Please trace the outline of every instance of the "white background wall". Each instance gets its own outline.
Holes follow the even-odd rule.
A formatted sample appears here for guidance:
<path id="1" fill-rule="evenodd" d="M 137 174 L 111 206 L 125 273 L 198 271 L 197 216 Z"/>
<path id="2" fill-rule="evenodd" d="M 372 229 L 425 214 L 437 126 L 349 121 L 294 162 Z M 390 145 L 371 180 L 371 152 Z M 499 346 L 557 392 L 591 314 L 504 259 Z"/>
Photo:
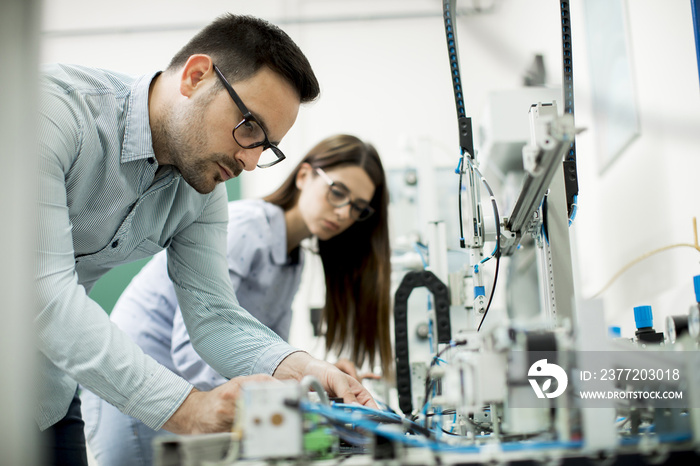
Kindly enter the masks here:
<path id="1" fill-rule="evenodd" d="M 427 163 L 456 166 L 457 150 L 456 114 L 449 73 L 440 0 L 349 0 L 240 1 L 122 0 L 119 6 L 83 0 L 56 0 L 44 2 L 41 62 L 64 61 L 115 69 L 137 74 L 164 68 L 172 55 L 199 29 L 222 12 L 246 13 L 266 18 L 285 29 L 307 55 L 322 85 L 321 99 L 303 109 L 296 124 L 281 146 L 291 160 L 274 168 L 247 173 L 242 177 L 244 196 L 259 196 L 271 191 L 312 144 L 335 132 L 352 132 L 375 144 L 388 168 L 404 166 L 424 157 Z M 689 0 L 638 0 L 622 2 L 628 27 L 627 34 L 641 135 L 603 172 L 596 153 L 597 126 L 592 111 L 589 61 L 582 2 L 573 0 L 572 8 L 577 125 L 588 129 L 577 138 L 580 193 L 578 214 L 573 231 L 576 237 L 580 299 L 592 296 L 626 263 L 648 251 L 671 243 L 692 243 L 692 216 L 700 216 L 700 92 Z M 467 112 L 479 126 L 489 91 L 520 88 L 522 75 L 536 53 L 544 54 L 550 86 L 561 85 L 559 3 L 553 0 L 459 0 L 458 29 L 459 49 Z M 633 267 L 603 295 L 609 323 L 623 326 L 625 335 L 633 331 L 632 306 L 650 303 L 655 309 L 657 329 L 663 328 L 663 315 L 685 313 L 692 300 L 692 275 L 700 274 L 699 253 L 687 248 L 661 253 Z M 481 13 L 472 12 L 478 2 L 486 9 Z"/>

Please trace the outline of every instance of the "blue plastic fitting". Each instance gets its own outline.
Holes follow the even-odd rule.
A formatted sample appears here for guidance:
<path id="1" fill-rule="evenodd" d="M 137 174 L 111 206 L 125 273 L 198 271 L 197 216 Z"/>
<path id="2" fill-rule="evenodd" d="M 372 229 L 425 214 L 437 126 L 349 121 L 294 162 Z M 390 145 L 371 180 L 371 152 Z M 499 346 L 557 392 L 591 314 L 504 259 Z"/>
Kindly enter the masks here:
<path id="1" fill-rule="evenodd" d="M 474 289 L 474 293 L 475 297 L 484 296 L 485 296 L 485 287 L 483 286 L 475 286 Z"/>
<path id="2" fill-rule="evenodd" d="M 637 329 L 648 328 L 653 327 L 653 319 L 652 310 L 651 306 L 647 305 L 634 307 L 634 314 L 635 322 Z"/>
<path id="3" fill-rule="evenodd" d="M 700 275 L 697 275 L 693 277 L 695 295 L 696 297 L 696 302 L 700 303 Z"/>
<path id="4" fill-rule="evenodd" d="M 608 336 L 611 338 L 620 338 L 621 336 L 621 328 L 618 326 L 610 326 L 608 329 Z"/>

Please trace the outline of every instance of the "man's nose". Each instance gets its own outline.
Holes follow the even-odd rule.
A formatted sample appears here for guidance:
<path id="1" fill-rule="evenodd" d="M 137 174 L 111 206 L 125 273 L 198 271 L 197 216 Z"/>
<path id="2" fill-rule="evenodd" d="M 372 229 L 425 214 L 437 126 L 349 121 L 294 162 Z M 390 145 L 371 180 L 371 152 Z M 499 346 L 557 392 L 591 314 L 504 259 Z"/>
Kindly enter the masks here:
<path id="1" fill-rule="evenodd" d="M 247 171 L 251 171 L 255 169 L 258 163 L 264 148 L 261 146 L 249 149 L 242 149 L 237 153 L 237 158 L 243 166 L 243 170 Z"/>

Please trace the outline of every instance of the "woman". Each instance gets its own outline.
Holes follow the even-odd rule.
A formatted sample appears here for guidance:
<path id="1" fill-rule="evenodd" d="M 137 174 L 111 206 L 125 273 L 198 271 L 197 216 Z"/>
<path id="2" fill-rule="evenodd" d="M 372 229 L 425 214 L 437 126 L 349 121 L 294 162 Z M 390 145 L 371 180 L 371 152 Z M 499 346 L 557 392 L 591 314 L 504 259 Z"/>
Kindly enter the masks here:
<path id="1" fill-rule="evenodd" d="M 346 356 L 358 367 L 380 360 L 384 373 L 389 375 L 392 361 L 390 334 L 390 254 L 387 219 L 388 195 L 383 167 L 375 148 L 353 136 L 337 135 L 323 140 L 310 151 L 275 192 L 261 200 L 235 201 L 229 204 L 228 247 L 229 273 L 240 304 L 255 317 L 276 332 L 284 339 L 288 338 L 291 319 L 291 304 L 300 282 L 303 257 L 300 252 L 301 241 L 314 235 L 318 240 L 318 253 L 323 264 L 326 286 L 326 301 L 323 313 L 327 349 Z M 174 288 L 167 275 L 166 257 L 162 253 L 153 258 L 132 281 L 114 308 L 110 318 L 140 345 L 145 352 L 201 389 L 209 389 L 226 381 L 197 355 L 192 347 L 177 306 Z M 85 392 L 82 396 L 89 447 L 101 466 L 124 464 L 152 464 L 151 439 L 168 432 L 151 430 L 139 421 L 124 414 L 91 393 Z M 353 366 L 340 359 L 338 367 L 356 376 Z"/>

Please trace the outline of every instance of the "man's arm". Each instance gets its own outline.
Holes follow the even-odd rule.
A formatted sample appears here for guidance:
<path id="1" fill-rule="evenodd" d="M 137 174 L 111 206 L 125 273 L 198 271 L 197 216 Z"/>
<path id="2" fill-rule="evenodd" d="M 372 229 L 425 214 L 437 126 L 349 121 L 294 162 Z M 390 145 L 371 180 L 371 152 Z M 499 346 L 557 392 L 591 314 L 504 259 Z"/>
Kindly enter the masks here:
<path id="1" fill-rule="evenodd" d="M 257 374 L 272 374 L 279 363 L 287 356 L 296 350 L 252 316 L 238 304 L 229 275 L 226 254 L 226 239 L 228 216 L 226 194 L 223 186 L 218 186 L 211 195 L 207 205 L 198 219 L 181 231 L 173 238 L 168 250 L 168 273 L 175 288 L 183 319 L 193 345 L 198 354 L 216 371 L 227 378 Z"/>
<path id="2" fill-rule="evenodd" d="M 84 141 L 81 129 L 87 126 L 78 107 L 71 102 L 68 93 L 49 87 L 43 101 L 40 124 L 39 155 L 38 227 L 36 241 L 36 283 L 37 313 L 34 320 L 38 349 L 49 362 L 39 375 L 40 402 L 42 407 L 59 412 L 66 399 L 70 400 L 75 380 L 124 412 L 142 420 L 150 427 L 157 428 L 170 417 L 191 390 L 191 385 L 148 357 L 126 335 L 110 322 L 106 313 L 96 302 L 89 298 L 77 275 L 73 236 L 76 225 L 72 225 L 69 213 L 67 183 L 75 182 L 70 171 L 75 165 Z M 43 429 L 56 420 L 56 412 L 49 413 L 44 411 L 37 419 Z"/>
<path id="3" fill-rule="evenodd" d="M 173 325 L 171 335 L 171 342 L 170 355 L 172 359 L 173 366 L 180 375 L 191 383 L 196 387 L 204 390 L 216 387 L 226 382 L 224 378 L 201 358 L 192 345 L 189 335 L 185 327 L 179 307 L 177 308 L 173 320 Z"/>
<path id="4" fill-rule="evenodd" d="M 369 392 L 357 381 L 332 365 L 314 358 L 290 346 L 277 335 L 254 318 L 238 304 L 229 277 L 225 253 L 226 247 L 227 203 L 223 191 L 218 199 L 213 196 L 199 221 L 190 226 L 173 240 L 168 250 L 168 269 L 177 294 L 184 322 L 195 350 L 214 370 L 228 378 L 262 373 L 272 375 L 277 379 L 291 379 L 299 381 L 307 375 L 315 376 L 332 395 L 341 397 L 347 402 L 356 402 L 376 407 Z"/>

